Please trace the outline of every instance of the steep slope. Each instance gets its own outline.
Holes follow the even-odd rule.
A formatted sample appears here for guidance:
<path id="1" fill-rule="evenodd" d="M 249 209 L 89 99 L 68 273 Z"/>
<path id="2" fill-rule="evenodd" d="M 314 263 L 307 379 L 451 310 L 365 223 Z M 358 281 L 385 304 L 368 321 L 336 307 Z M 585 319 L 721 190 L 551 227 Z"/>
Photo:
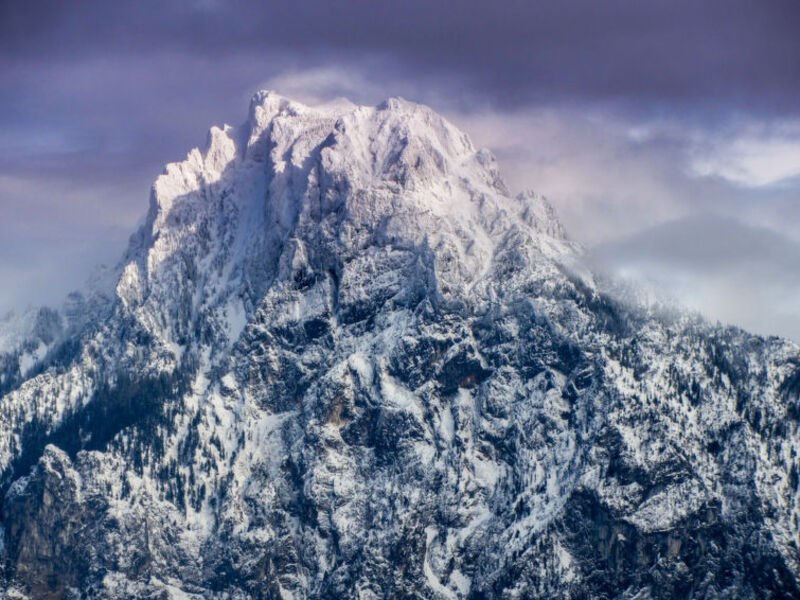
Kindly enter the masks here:
<path id="1" fill-rule="evenodd" d="M 60 335 L 69 350 L 15 377 L 0 401 L 3 580 L 9 596 L 44 598 L 210 597 L 215 598 L 800 598 L 798 540 L 799 353 L 789 342 L 707 324 L 690 315 L 622 304 L 603 294 L 545 200 L 534 194 L 509 196 L 492 157 L 428 108 L 393 98 L 377 108 L 341 104 L 313 109 L 264 91 L 254 96 L 245 126 L 210 130 L 208 147 L 169 167 L 153 186 L 150 211 L 119 266 L 115 296 L 91 321 Z"/>

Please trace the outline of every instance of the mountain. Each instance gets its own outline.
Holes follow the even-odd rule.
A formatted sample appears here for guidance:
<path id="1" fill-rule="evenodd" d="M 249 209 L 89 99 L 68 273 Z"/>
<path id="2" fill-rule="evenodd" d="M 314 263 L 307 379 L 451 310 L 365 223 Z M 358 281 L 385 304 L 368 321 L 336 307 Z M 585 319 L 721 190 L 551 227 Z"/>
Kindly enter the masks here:
<path id="1" fill-rule="evenodd" d="M 168 167 L 153 185 L 148 215 L 115 270 L 113 291 L 83 291 L 64 309 L 39 311 L 13 334 L 0 335 L 0 403 L 1 585 L 7 598 L 628 598 L 800 598 L 798 533 L 800 352 L 792 343 L 706 322 L 690 313 L 619 298 L 585 266 L 581 248 L 569 240 L 549 203 L 536 194 L 509 195 L 492 156 L 428 108 L 394 98 L 375 108 L 341 103 L 311 108 L 269 92 L 259 92 L 242 127 L 211 128 L 207 147 Z"/>

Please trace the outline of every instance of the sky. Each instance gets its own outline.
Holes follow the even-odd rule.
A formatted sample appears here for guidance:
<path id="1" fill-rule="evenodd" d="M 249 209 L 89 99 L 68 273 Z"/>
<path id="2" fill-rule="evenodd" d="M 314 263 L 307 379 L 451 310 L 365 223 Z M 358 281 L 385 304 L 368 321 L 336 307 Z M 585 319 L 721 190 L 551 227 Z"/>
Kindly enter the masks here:
<path id="1" fill-rule="evenodd" d="M 225 1 L 33 1 L 0 3 L 0 313 L 53 302 L 83 283 L 96 263 L 114 263 L 146 210 L 150 185 L 166 163 L 182 159 L 190 148 L 203 144 L 210 125 L 244 122 L 250 94 L 264 87 L 312 104 L 341 96 L 371 104 L 395 95 L 430 105 L 495 153 L 511 190 L 534 189 L 550 197 L 572 237 L 583 243 L 600 268 L 666 293 L 716 320 L 800 340 L 800 84 L 800 3 L 796 0 L 636 0 L 492 1 Z"/>

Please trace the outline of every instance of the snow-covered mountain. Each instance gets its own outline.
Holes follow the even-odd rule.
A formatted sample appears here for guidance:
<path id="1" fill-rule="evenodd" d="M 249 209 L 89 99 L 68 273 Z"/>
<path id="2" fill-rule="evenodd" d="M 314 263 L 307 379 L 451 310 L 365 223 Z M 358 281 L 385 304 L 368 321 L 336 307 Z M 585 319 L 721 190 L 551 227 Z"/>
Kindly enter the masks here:
<path id="1" fill-rule="evenodd" d="M 2 519 L 0 587 L 8 598 L 799 598 L 800 351 L 792 343 L 706 323 L 692 314 L 614 299 L 595 279 L 545 200 L 536 194 L 509 195 L 492 156 L 430 109 L 394 98 L 375 108 L 342 103 L 312 108 L 265 91 L 255 95 L 244 127 L 211 128 L 207 147 L 168 167 L 153 186 L 148 216 L 115 271 L 113 293 L 97 288 L 72 297 L 62 309 L 39 311 L 0 326 L 0 480 Z"/>

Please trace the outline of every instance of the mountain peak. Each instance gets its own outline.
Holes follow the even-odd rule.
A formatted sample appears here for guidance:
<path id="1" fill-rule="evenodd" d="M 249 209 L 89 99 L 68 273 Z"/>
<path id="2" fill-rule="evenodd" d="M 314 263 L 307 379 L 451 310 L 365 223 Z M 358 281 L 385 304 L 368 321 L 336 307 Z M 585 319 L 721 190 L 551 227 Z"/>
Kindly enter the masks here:
<path id="1" fill-rule="evenodd" d="M 0 588 L 23 597 L 379 598 L 383 595 L 432 598 L 673 597 L 800 598 L 798 438 L 800 374 L 797 347 L 684 317 L 669 320 L 609 298 L 599 290 L 545 198 L 529 191 L 511 198 L 488 151 L 476 149 L 465 134 L 427 107 L 394 98 L 374 108 L 343 102 L 312 108 L 267 91 L 258 93 L 243 127 L 212 127 L 206 147 L 169 166 L 153 185 L 150 212 L 117 269 L 116 296 L 105 301 L 105 276 L 97 277 L 97 295 L 73 295 L 62 313 L 41 311 L 0 332 Z"/>
<path id="2" fill-rule="evenodd" d="M 295 163 L 301 162 L 315 151 L 321 151 L 323 142 L 334 163 L 338 154 L 351 160 L 339 160 L 353 171 L 360 171 L 374 179 L 386 176 L 396 179 L 399 171 L 425 170 L 426 163 L 430 163 L 442 173 L 474 155 L 476 150 L 467 136 L 429 108 L 400 98 L 391 98 L 374 107 L 359 105 L 346 101 L 310 107 L 270 91 L 262 91 L 255 94 L 251 102 L 249 125 L 248 150 L 257 160 L 264 151 L 263 143 L 266 138 L 273 147 L 269 150 L 277 157 L 276 164 L 281 164 L 289 149 Z"/>
<path id="3" fill-rule="evenodd" d="M 246 297 L 245 305 L 227 310 L 243 315 L 276 280 L 306 277 L 310 271 L 327 273 L 333 264 L 387 245 L 414 249 L 421 255 L 430 248 L 436 261 L 438 284 L 434 296 L 445 299 L 465 296 L 491 268 L 497 249 L 512 243 L 533 262 L 573 253 L 577 247 L 568 242 L 551 206 L 541 197 L 531 193 L 512 198 L 501 178 L 496 161 L 489 151 L 475 148 L 468 136 L 428 107 L 393 97 L 376 106 L 360 106 L 344 101 L 312 108 L 268 90 L 253 95 L 249 119 L 242 127 L 211 127 L 205 150 L 193 149 L 183 162 L 169 164 L 153 186 L 150 215 L 131 243 L 116 291 L 123 307 L 139 316 L 168 349 L 180 346 L 184 335 L 174 329 L 175 320 L 163 314 L 169 298 L 180 288 L 190 301 L 186 315 L 195 318 L 234 298 Z M 233 342 L 241 328 L 219 325 L 218 337 Z M 168 327 L 152 327 L 159 322 L 170 323 Z"/>

